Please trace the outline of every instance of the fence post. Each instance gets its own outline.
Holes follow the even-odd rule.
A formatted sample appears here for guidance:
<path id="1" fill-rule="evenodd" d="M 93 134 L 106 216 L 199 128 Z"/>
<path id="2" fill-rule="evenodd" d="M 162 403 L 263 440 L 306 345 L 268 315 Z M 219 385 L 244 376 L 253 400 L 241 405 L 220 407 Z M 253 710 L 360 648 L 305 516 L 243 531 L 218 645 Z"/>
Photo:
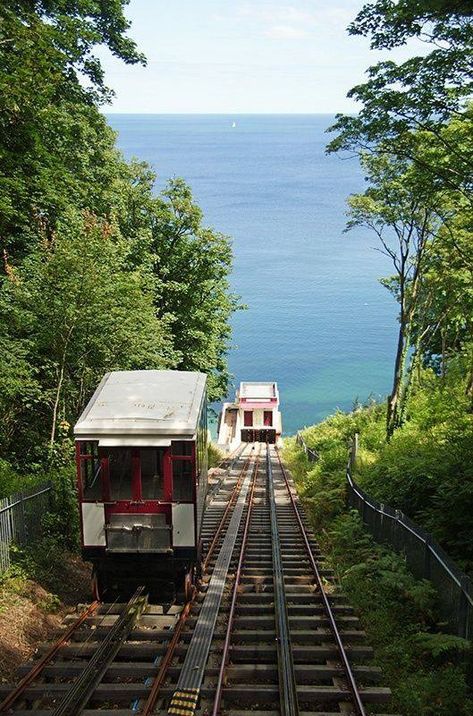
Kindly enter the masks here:
<path id="1" fill-rule="evenodd" d="M 7 498 L 7 504 L 9 508 L 8 510 L 9 532 L 10 532 L 9 539 L 10 543 L 14 540 L 15 536 L 15 525 L 13 511 L 12 506 L 15 500 L 12 496 Z"/>
<path id="2" fill-rule="evenodd" d="M 353 437 L 350 453 L 350 472 L 352 475 L 355 464 L 357 456 L 359 443 L 359 434 L 355 433 Z"/>
<path id="3" fill-rule="evenodd" d="M 24 497 L 24 493 L 21 491 L 19 495 L 20 499 L 20 505 L 22 525 L 21 531 L 22 541 L 23 545 L 28 543 L 28 532 L 26 520 L 25 510 Z"/>
<path id="4" fill-rule="evenodd" d="M 395 545 L 395 549 L 402 552 L 402 534 L 400 528 L 402 518 L 403 514 L 400 510 L 396 509 L 395 512 L 395 517 L 394 530 L 393 534 Z"/>
<path id="5" fill-rule="evenodd" d="M 431 580 L 431 551 L 430 546 L 432 542 L 430 535 L 425 538 L 424 545 L 424 570 L 423 568 L 424 575 L 424 579 Z"/>
<path id="6" fill-rule="evenodd" d="M 460 579 L 460 594 L 458 614 L 458 635 L 466 639 L 469 639 L 469 608 L 466 593 L 468 590 L 470 582 L 469 578 L 464 574 Z"/>

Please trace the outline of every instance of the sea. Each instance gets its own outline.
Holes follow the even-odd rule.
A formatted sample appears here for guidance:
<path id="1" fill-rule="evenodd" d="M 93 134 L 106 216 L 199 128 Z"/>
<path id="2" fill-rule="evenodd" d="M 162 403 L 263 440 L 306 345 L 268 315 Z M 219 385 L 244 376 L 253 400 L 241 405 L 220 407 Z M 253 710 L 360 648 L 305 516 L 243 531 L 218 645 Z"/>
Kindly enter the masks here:
<path id="1" fill-rule="evenodd" d="M 382 399 L 389 391 L 392 375 L 397 319 L 396 303 L 378 279 L 393 273 L 388 259 L 381 253 L 375 236 L 367 229 L 358 228 L 345 233 L 347 196 L 364 190 L 365 181 L 356 157 L 327 155 L 325 149 L 330 136 L 326 131 L 335 117 L 326 115 L 197 115 L 108 114 L 108 121 L 118 136 L 118 144 L 125 156 L 147 161 L 158 174 L 157 191 L 162 189 L 170 177 L 184 177 L 204 212 L 205 224 L 231 237 L 235 258 L 230 284 L 247 308 L 232 317 L 233 339 L 228 359 L 233 378 L 229 393 L 231 399 L 240 380 L 276 380 L 279 386 L 284 434 L 293 434 L 303 427 L 317 422 L 337 410 L 349 411 L 356 403 Z"/>

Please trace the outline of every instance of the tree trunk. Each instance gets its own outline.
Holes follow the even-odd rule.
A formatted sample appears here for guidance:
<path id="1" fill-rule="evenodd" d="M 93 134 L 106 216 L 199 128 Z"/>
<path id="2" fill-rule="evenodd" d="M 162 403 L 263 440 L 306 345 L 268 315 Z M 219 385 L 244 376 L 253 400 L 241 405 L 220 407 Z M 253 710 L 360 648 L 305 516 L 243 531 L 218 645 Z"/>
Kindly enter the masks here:
<path id="1" fill-rule="evenodd" d="M 65 364 L 65 354 L 63 357 L 56 391 L 56 395 L 53 408 L 52 424 L 51 428 L 50 443 L 50 449 L 52 450 L 55 440 L 57 417 L 59 404 L 63 381 L 64 380 Z"/>
<path id="2" fill-rule="evenodd" d="M 445 381 L 446 373 L 446 331 L 443 327 L 441 330 L 441 375 L 442 381 Z"/>
<path id="3" fill-rule="evenodd" d="M 400 402 L 408 344 L 406 333 L 407 323 L 404 316 L 404 312 L 402 312 L 400 323 L 396 355 L 392 390 L 387 402 L 386 427 L 386 438 L 388 442 L 391 438 L 396 428 L 399 424 L 399 420 Z"/>
<path id="4" fill-rule="evenodd" d="M 473 361 L 470 355 L 470 364 L 465 392 L 465 394 L 470 400 L 469 412 L 473 414 Z"/>
<path id="5" fill-rule="evenodd" d="M 413 390 L 413 386 L 415 382 L 415 378 L 417 378 L 417 385 L 420 381 L 421 351 L 420 341 L 418 341 L 416 345 L 412 358 L 407 369 L 406 376 L 401 389 L 401 394 L 399 402 L 398 419 L 398 424 L 394 427 L 400 427 L 405 423 L 407 406 Z M 406 350 L 406 357 L 407 355 L 408 347 Z"/>
<path id="6" fill-rule="evenodd" d="M 67 353 L 69 342 L 74 329 L 74 324 L 69 330 L 65 340 L 63 351 L 61 359 L 61 364 L 56 391 L 55 402 L 54 400 L 53 410 L 50 440 L 50 451 L 53 448 L 55 440 L 58 411 L 60 399 L 64 378 Z"/>

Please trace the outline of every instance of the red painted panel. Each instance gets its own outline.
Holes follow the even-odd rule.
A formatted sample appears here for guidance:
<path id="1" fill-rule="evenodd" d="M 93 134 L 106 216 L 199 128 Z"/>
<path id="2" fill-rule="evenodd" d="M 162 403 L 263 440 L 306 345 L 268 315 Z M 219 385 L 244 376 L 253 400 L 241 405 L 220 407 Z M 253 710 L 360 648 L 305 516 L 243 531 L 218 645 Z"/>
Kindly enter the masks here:
<path id="1" fill-rule="evenodd" d="M 141 501 L 142 497 L 141 486 L 141 471 L 139 449 L 133 449 L 132 454 L 132 486 L 131 494 L 134 501 Z"/>
<path id="2" fill-rule="evenodd" d="M 80 453 L 81 446 L 80 442 L 76 442 L 75 446 L 76 462 L 76 477 L 79 501 L 82 501 L 83 497 L 83 492 L 81 476 Z"/>
<path id="3" fill-rule="evenodd" d="M 103 496 L 104 502 L 110 501 L 111 499 L 110 471 L 109 466 L 109 459 L 106 457 L 101 458 L 102 472 Z"/>
<path id="4" fill-rule="evenodd" d="M 171 449 L 170 447 L 165 450 L 163 458 L 164 489 L 164 496 L 166 501 L 171 502 L 172 498 L 172 462 Z"/>

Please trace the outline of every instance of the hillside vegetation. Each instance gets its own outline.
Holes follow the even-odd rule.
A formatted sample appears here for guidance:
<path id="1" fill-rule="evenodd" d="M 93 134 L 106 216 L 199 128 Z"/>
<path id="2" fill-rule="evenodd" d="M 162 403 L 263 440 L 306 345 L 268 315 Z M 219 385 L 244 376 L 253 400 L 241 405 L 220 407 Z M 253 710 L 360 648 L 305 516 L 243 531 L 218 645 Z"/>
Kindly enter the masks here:
<path id="1" fill-rule="evenodd" d="M 393 273 L 380 279 L 398 305 L 398 337 L 393 362 L 393 382 L 385 404 L 359 406 L 350 414 L 339 413 L 303 431 L 304 441 L 320 455 L 318 462 L 309 464 L 301 448 L 290 439 L 284 451 L 322 542 L 351 600 L 358 608 L 377 657 L 388 676 L 393 692 L 392 710 L 410 716 L 472 714 L 470 644 L 455 636 L 441 634 L 436 609 L 436 595 L 428 582 L 416 582 L 406 568 L 403 557 L 373 543 L 356 514 L 345 510 L 345 470 L 349 445 L 355 432 L 360 434 L 360 448 L 354 477 L 371 496 L 400 510 L 429 530 L 465 570 L 473 571 L 473 331 L 473 121 L 472 94 L 473 9 L 470 3 L 452 3 L 448 1 L 374 0 L 365 4 L 348 28 L 350 34 L 367 37 L 373 50 L 389 51 L 397 47 L 408 48 L 403 61 L 383 60 L 368 68 L 365 81 L 351 89 L 348 95 L 358 103 L 358 113 L 336 116 L 328 151 L 359 156 L 367 185 L 364 192 L 349 196 L 347 230 L 358 226 L 375 235 L 378 249 L 390 259 Z M 423 53 L 409 52 L 412 39 L 423 41 Z"/>
<path id="2" fill-rule="evenodd" d="M 358 406 L 352 413 L 338 413 L 319 424 L 305 429 L 302 434 L 307 445 L 317 450 L 321 459 L 303 475 L 304 495 L 309 499 L 315 519 L 338 512 L 344 498 L 345 476 L 348 448 L 355 432 L 359 432 L 359 449 L 353 477 L 363 489 L 378 500 L 400 510 L 429 530 L 448 552 L 466 570 L 473 571 L 473 528 L 471 520 L 473 509 L 473 416 L 469 411 L 469 398 L 465 393 L 466 378 L 453 369 L 443 380 L 427 369 L 420 374 L 419 382 L 410 398 L 406 422 L 397 429 L 388 443 L 385 438 L 385 405 Z"/>
<path id="3" fill-rule="evenodd" d="M 473 713 L 473 702 L 470 691 L 471 659 L 470 643 L 454 635 L 443 634 L 436 606 L 437 594 L 428 582 L 414 579 L 401 555 L 375 542 L 363 527 L 357 513 L 346 509 L 346 469 L 349 445 L 355 432 L 360 434 L 360 447 L 354 473 L 355 481 L 372 496 L 403 511 L 429 529 L 458 563 L 471 572 L 473 568 L 473 529 L 471 519 L 473 507 L 473 417 L 468 411 L 468 398 L 465 394 L 465 377 L 454 371 L 442 381 L 429 370 L 421 373 L 419 383 L 410 397 L 408 418 L 387 443 L 385 437 L 386 405 L 357 406 L 352 413 L 337 413 L 320 423 L 302 431 L 305 443 L 319 453 L 319 461 L 310 464 L 294 438 L 286 440 L 284 456 L 295 477 L 299 492 L 307 508 L 320 542 L 350 600 L 358 611 L 369 642 L 375 647 L 375 660 L 382 667 L 393 693 L 392 703 L 387 710 L 410 716 L 451 715 L 466 716 Z"/>
<path id="4" fill-rule="evenodd" d="M 209 396 L 212 401 L 226 395 L 228 376 L 226 357 L 230 339 L 229 317 L 240 303 L 229 290 L 228 277 L 233 260 L 229 238 L 203 224 L 202 213 L 185 181 L 175 177 L 162 192 L 155 189 L 155 172 L 142 161 L 127 162 L 116 148 L 116 138 L 100 110 L 114 94 L 105 86 L 103 69 L 95 51 L 101 44 L 126 63 L 146 62 L 127 33 L 129 24 L 123 14 L 127 0 L 62 2 L 55 0 L 18 0 L 2 3 L 0 12 L 0 497 L 48 475 L 70 474 L 73 425 L 103 374 L 108 370 L 166 368 L 203 371 L 209 376 Z"/>

